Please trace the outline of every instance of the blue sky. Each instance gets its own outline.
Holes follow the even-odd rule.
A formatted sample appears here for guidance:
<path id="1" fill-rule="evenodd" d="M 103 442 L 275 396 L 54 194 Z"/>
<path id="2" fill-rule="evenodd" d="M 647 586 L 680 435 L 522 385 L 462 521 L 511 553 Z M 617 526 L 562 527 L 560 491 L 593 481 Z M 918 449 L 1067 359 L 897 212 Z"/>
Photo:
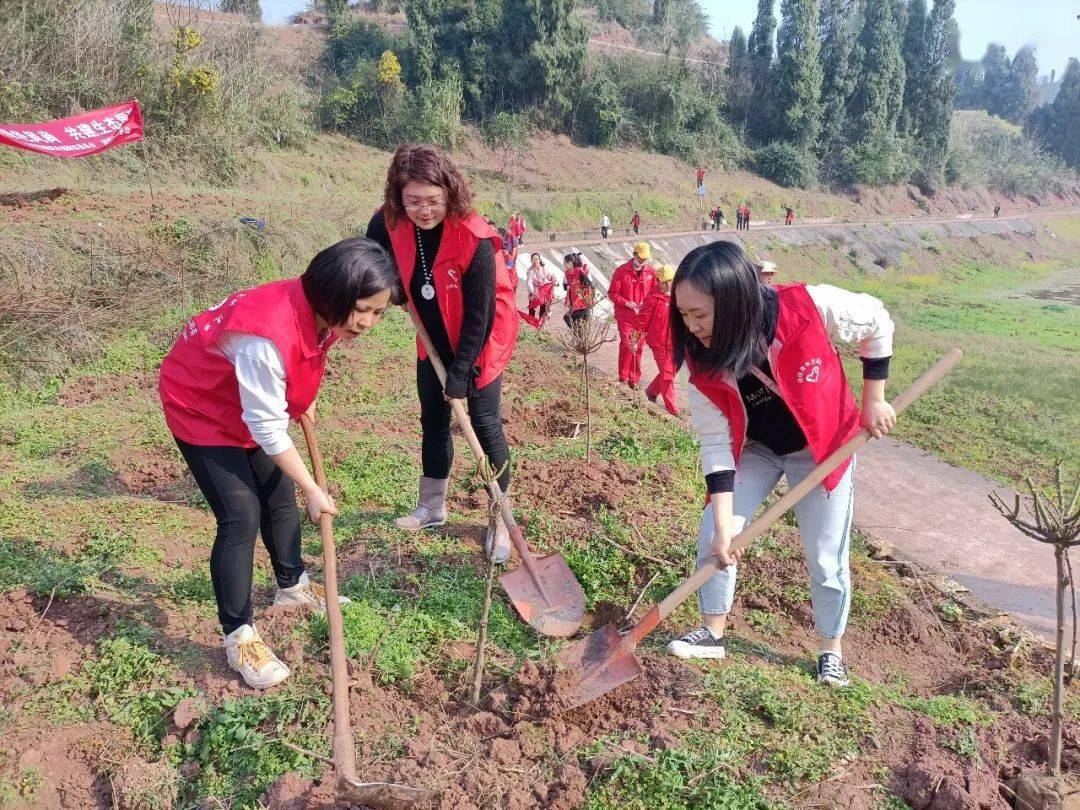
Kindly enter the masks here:
<path id="1" fill-rule="evenodd" d="M 981 58 L 989 41 L 1003 42 L 1011 54 L 1025 44 L 1036 45 L 1041 74 L 1056 67 L 1060 76 L 1070 55 L 1080 57 L 1080 4 L 1072 0 L 957 0 L 956 17 L 961 30 L 961 48 L 965 59 Z M 740 25 L 748 32 L 756 12 L 757 0 L 699 0 L 711 16 L 714 37 L 727 38 L 735 25 Z M 261 0 L 265 21 L 279 24 L 293 12 L 309 7 L 309 0 Z"/>

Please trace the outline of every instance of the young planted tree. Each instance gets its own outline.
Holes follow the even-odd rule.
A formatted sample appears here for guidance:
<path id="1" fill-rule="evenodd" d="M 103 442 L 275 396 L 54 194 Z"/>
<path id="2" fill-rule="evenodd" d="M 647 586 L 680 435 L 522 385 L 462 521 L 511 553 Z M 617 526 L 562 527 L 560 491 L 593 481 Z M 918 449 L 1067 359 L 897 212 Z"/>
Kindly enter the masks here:
<path id="1" fill-rule="evenodd" d="M 1051 775 L 1058 778 L 1061 774 L 1062 728 L 1063 719 L 1062 700 L 1065 682 L 1065 588 L 1070 589 L 1072 608 L 1072 644 L 1068 680 L 1075 674 L 1075 663 L 1077 632 L 1076 602 L 1074 581 L 1068 553 L 1070 548 L 1080 545 L 1080 479 L 1071 496 L 1067 496 L 1062 464 L 1057 465 L 1052 495 L 1047 497 L 1031 479 L 1027 480 L 1031 499 L 1027 506 L 1027 516 L 1021 516 L 1021 496 L 1017 493 L 1013 507 L 1009 508 L 995 492 L 990 494 L 991 501 L 1000 512 L 1025 535 L 1054 547 L 1056 574 L 1056 649 L 1052 722 L 1048 768 Z"/>
<path id="2" fill-rule="evenodd" d="M 569 329 L 559 334 L 559 340 L 566 349 L 581 357 L 583 391 L 585 396 L 585 414 L 586 460 L 591 462 L 591 397 L 589 357 L 598 351 L 606 344 L 618 341 L 618 335 L 613 333 L 611 319 L 591 317 L 571 322 Z M 593 304 L 593 310 L 600 299 L 596 297 Z"/>

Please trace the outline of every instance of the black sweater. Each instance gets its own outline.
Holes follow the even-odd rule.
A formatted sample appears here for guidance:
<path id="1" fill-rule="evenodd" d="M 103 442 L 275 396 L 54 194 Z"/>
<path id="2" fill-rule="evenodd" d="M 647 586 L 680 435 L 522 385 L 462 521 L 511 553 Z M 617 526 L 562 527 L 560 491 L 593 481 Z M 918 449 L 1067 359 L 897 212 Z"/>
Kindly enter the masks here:
<path id="1" fill-rule="evenodd" d="M 456 353 L 451 345 L 437 299 L 425 300 L 420 291 L 426 282 L 421 257 L 421 249 L 429 271 L 433 269 L 444 229 L 441 224 L 430 230 L 415 229 L 420 241 L 407 294 L 447 371 L 446 395 L 460 399 L 476 392 L 475 382 L 479 372 L 476 361 L 492 331 L 495 310 L 496 272 L 494 246 L 488 239 L 480 241 L 461 282 L 464 314 Z M 365 236 L 378 242 L 393 256 L 393 250 L 381 209 L 371 218 Z"/>

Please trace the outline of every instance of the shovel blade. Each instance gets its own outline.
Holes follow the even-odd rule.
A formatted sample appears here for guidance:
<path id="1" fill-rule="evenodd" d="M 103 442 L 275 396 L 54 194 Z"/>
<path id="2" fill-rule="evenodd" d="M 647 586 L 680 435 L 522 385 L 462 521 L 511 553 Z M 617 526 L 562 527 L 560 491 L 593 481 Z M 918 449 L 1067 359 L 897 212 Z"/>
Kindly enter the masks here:
<path id="1" fill-rule="evenodd" d="M 535 579 L 526 566 L 503 574 L 498 578 L 520 616 L 541 635 L 552 637 L 568 637 L 577 632 L 583 621 L 585 609 L 585 595 L 580 585 L 561 554 L 556 553 L 542 557 L 533 558 L 532 571 L 537 575 Z"/>
<path id="2" fill-rule="evenodd" d="M 566 669 L 576 671 L 579 677 L 573 689 L 567 692 L 568 708 L 573 708 L 592 701 L 643 674 L 644 670 L 638 660 L 631 644 L 614 626 L 609 624 L 595 631 L 582 640 L 564 650 L 559 656 L 559 662 Z"/>
<path id="3" fill-rule="evenodd" d="M 383 782 L 360 782 L 341 777 L 336 784 L 336 795 L 339 800 L 383 810 L 397 810 L 401 808 L 410 808 L 420 803 L 432 801 L 435 797 L 432 791 L 398 784 Z"/>

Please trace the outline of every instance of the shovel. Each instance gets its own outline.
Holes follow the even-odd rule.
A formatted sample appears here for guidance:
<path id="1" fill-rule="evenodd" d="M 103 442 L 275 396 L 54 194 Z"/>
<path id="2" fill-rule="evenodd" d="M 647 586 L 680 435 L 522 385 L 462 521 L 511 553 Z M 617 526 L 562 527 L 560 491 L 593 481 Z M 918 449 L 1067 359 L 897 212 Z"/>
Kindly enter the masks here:
<path id="1" fill-rule="evenodd" d="M 570 637 L 580 628 L 585 612 L 585 596 L 583 590 L 561 554 L 555 553 L 537 558 L 533 556 L 520 529 L 514 519 L 508 497 L 502 491 L 493 473 L 485 482 L 491 498 L 498 505 L 512 542 L 522 561 L 522 568 L 499 575 L 500 581 L 520 616 L 541 635 L 553 637 Z M 491 467 L 473 429 L 470 418 L 460 400 L 450 399 L 450 406 L 456 419 L 485 475 L 491 472 Z M 413 307 L 409 303 L 408 308 L 420 340 L 444 388 L 446 383 L 446 371 Z"/>
<path id="2" fill-rule="evenodd" d="M 334 729 L 333 746 L 333 763 L 339 777 L 335 788 L 337 799 L 376 808 L 406 808 L 434 798 L 432 791 L 398 784 L 382 782 L 361 782 L 356 775 L 355 746 L 350 723 L 347 668 L 343 632 L 343 620 L 338 594 L 335 547 L 331 515 L 325 513 L 320 516 L 319 524 L 323 548 L 326 606 L 329 629 Z M 305 414 L 300 419 L 312 464 L 316 483 L 326 492 L 327 484 L 322 458 L 315 438 L 313 425 Z"/>
<path id="3" fill-rule="evenodd" d="M 655 606 L 623 637 L 612 624 L 606 625 L 562 652 L 559 657 L 560 664 L 578 676 L 573 689 L 567 691 L 567 709 L 582 705 L 641 675 L 644 671 L 635 654 L 638 644 L 680 605 L 701 587 L 722 565 L 718 557 L 714 556 L 659 604 Z M 870 438 L 870 432 L 864 428 L 821 463 L 802 481 L 789 491 L 732 540 L 730 551 L 735 552 L 748 546 Z M 939 381 L 962 358 L 962 351 L 954 348 L 895 399 L 893 405 L 897 415 Z"/>

